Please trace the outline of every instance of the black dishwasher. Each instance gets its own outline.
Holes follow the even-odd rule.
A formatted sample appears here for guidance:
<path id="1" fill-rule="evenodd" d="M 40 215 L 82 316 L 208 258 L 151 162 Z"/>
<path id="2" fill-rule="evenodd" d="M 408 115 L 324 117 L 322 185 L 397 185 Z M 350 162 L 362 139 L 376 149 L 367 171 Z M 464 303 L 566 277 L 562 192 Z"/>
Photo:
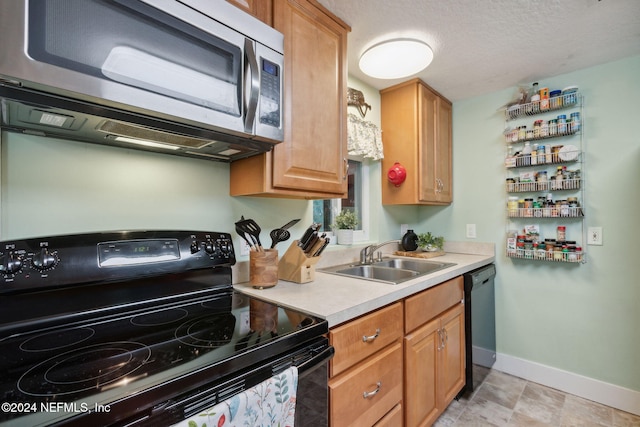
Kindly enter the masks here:
<path id="1" fill-rule="evenodd" d="M 474 391 L 473 374 L 473 364 L 490 368 L 495 363 L 496 357 L 495 303 L 494 279 L 496 274 L 495 264 L 491 264 L 464 274 L 465 321 L 466 383 L 463 393 Z"/>

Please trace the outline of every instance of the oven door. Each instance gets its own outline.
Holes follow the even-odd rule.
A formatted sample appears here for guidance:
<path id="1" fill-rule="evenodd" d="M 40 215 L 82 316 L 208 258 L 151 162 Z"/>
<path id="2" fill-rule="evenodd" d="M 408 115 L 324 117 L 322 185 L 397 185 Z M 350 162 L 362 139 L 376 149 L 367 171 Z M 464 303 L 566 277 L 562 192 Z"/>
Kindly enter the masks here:
<path id="1" fill-rule="evenodd" d="M 316 340 L 288 353 L 264 362 L 245 371 L 239 372 L 223 380 L 187 391 L 154 406 L 150 412 L 122 421 L 116 425 L 144 427 L 161 425 L 192 426 L 194 421 L 199 425 L 218 422 L 220 418 L 224 418 L 224 412 L 217 409 L 234 407 L 238 401 L 248 406 L 252 396 L 259 392 L 260 384 L 268 384 L 271 389 L 291 367 L 295 366 L 297 370 L 297 390 L 295 400 L 295 425 L 309 427 L 326 427 L 328 423 L 328 363 L 334 353 L 334 348 L 328 344 L 328 340 L 323 337 Z M 244 412 L 255 417 L 255 407 L 247 411 L 233 411 L 234 425 L 251 425 L 250 418 L 243 421 Z M 241 393 L 248 393 L 239 399 L 233 399 Z"/>
<path id="2" fill-rule="evenodd" d="M 26 1 L 2 2 L 0 9 L 0 25 L 3 40 L 13 40 L 0 51 L 0 75 L 27 87 L 69 97 L 242 136 L 253 136 L 256 132 L 256 120 L 271 129 L 281 129 L 280 120 L 272 121 L 274 111 L 280 112 L 279 81 L 276 89 L 260 93 L 260 84 L 264 81 L 272 82 L 274 74 L 280 74 L 282 55 L 270 50 L 238 31 L 176 1 L 148 0 L 143 2 L 90 0 L 80 2 L 71 0 Z M 282 140 L 282 136 L 272 132 L 272 140 Z M 224 9 L 226 2 L 216 2 L 217 7 Z"/>

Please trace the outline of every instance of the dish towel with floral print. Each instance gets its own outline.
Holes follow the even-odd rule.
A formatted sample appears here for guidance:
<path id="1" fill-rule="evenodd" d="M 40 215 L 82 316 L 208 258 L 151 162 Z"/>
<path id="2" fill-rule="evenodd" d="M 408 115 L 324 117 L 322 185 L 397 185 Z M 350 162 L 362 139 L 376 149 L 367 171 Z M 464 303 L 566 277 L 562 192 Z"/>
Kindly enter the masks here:
<path id="1" fill-rule="evenodd" d="M 238 394 L 227 400 L 218 404 L 175 425 L 181 427 L 238 427 L 242 426 L 263 427 L 273 426 L 288 427 L 293 427 L 295 411 L 298 376 L 297 367 L 292 367 L 250 389 Z"/>

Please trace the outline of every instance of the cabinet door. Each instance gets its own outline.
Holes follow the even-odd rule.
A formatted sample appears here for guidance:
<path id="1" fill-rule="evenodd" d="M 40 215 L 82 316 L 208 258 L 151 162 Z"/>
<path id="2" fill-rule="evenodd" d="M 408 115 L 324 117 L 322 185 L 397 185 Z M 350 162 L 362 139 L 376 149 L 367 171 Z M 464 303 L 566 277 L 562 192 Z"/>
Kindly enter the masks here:
<path id="1" fill-rule="evenodd" d="M 441 316 L 441 330 L 444 335 L 444 345 L 441 352 L 438 383 L 439 393 L 437 406 L 440 410 L 444 410 L 462 388 L 465 383 L 465 353 L 464 330 L 464 308 L 463 304 L 458 304 Z"/>
<path id="2" fill-rule="evenodd" d="M 452 110 L 450 103 L 423 85 L 420 85 L 419 94 L 419 115 L 420 119 L 419 152 L 420 171 L 419 176 L 419 201 L 424 202 L 450 203 L 452 199 Z"/>
<path id="3" fill-rule="evenodd" d="M 228 2 L 250 14 L 264 22 L 269 25 L 272 25 L 272 4 L 271 0 L 227 0 Z"/>
<path id="4" fill-rule="evenodd" d="M 273 186 L 277 188 L 326 192 L 340 194 L 345 193 L 347 188 L 346 161 L 346 116 L 347 70 L 346 60 L 347 30 L 327 15 L 316 4 L 305 1 L 276 0 L 274 4 L 274 27 L 284 34 L 285 52 L 285 110 L 285 140 L 273 148 Z"/>
<path id="5" fill-rule="evenodd" d="M 424 202 L 438 201 L 437 193 L 439 189 L 436 179 L 437 149 L 437 123 L 438 97 L 431 91 L 422 85 L 419 85 L 419 100 L 418 104 L 419 128 L 418 156 L 419 162 L 419 180 L 418 193 L 419 201 Z"/>
<path id="6" fill-rule="evenodd" d="M 418 426 L 429 426 L 435 421 L 438 415 L 437 398 L 437 362 L 441 349 L 441 343 L 439 331 L 440 319 L 434 319 L 405 337 L 405 401 L 405 419 L 407 427 Z"/>
<path id="7" fill-rule="evenodd" d="M 435 171 L 436 183 L 440 185 L 439 191 L 437 193 L 437 201 L 444 203 L 452 203 L 452 104 L 439 96 L 437 102 L 437 123 L 436 140 Z"/>

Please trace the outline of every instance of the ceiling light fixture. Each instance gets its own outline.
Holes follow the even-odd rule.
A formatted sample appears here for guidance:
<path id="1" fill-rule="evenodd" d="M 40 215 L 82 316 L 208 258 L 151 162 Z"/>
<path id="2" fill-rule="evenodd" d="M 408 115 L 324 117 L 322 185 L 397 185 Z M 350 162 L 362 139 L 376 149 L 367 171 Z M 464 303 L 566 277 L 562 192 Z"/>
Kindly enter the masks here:
<path id="1" fill-rule="evenodd" d="M 403 78 L 416 73 L 426 68 L 431 62 L 433 58 L 433 51 L 427 44 L 421 41 L 413 39 L 394 39 L 379 43 L 369 48 L 361 57 L 359 63 L 360 69 L 366 74 L 374 78 L 387 79 Z"/>

